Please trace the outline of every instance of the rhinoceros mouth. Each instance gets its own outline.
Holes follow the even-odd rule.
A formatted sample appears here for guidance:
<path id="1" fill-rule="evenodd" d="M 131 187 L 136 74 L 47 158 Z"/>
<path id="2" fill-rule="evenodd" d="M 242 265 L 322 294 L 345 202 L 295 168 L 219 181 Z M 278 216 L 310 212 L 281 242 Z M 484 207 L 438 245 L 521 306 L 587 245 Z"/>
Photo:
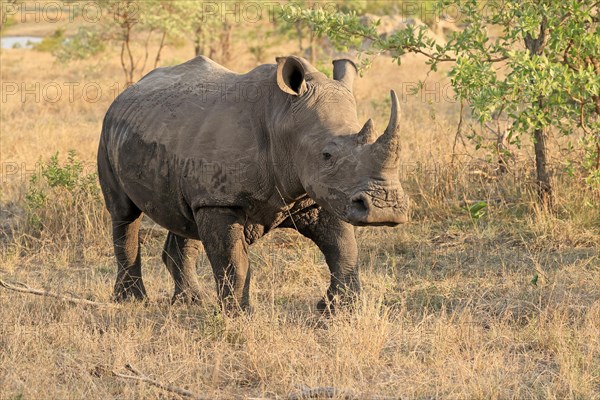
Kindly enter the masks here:
<path id="1" fill-rule="evenodd" d="M 396 223 L 392 222 L 371 222 L 349 221 L 353 226 L 366 227 L 396 227 L 400 225 L 401 224 L 400 222 Z"/>
<path id="2" fill-rule="evenodd" d="M 349 206 L 347 206 L 344 219 L 350 223 L 357 226 L 396 226 L 407 221 L 408 200 L 401 191 L 397 191 L 391 192 L 387 190 L 380 189 L 360 192 L 351 197 Z"/>

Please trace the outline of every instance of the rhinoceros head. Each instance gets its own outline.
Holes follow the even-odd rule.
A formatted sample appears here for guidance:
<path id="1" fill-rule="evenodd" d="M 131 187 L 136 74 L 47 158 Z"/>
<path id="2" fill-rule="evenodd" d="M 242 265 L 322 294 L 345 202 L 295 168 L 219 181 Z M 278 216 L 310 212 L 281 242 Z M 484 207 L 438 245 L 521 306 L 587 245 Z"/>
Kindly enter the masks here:
<path id="1" fill-rule="evenodd" d="M 287 123 L 288 129 L 294 132 L 294 148 L 290 153 L 298 178 L 306 192 L 320 205 L 353 225 L 386 225 L 393 226 L 408 220 L 408 200 L 399 181 L 399 159 L 400 143 L 399 120 L 399 104 L 395 92 L 391 92 L 391 116 L 387 127 L 382 135 L 378 135 L 371 118 L 363 126 L 357 121 L 356 105 L 352 90 L 352 83 L 357 73 L 356 66 L 349 60 L 334 60 L 333 81 L 302 59 L 294 57 L 278 58 L 277 80 L 279 88 L 289 96 L 289 108 L 291 116 Z"/>

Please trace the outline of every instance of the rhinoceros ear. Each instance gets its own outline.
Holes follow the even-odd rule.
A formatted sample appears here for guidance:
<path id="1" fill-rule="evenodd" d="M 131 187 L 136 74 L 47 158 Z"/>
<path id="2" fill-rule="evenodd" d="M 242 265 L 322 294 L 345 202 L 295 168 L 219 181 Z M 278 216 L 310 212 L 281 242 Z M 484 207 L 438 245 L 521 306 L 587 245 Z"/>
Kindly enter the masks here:
<path id="1" fill-rule="evenodd" d="M 358 73 L 358 70 L 354 62 L 348 59 L 339 59 L 333 61 L 333 79 L 339 81 L 352 91 L 353 87 L 353 83 L 355 78 Z"/>
<path id="2" fill-rule="evenodd" d="M 305 70 L 301 62 L 294 57 L 276 57 L 277 65 L 277 83 L 280 89 L 286 93 L 297 96 L 297 95 L 301 95 L 306 91 Z"/>

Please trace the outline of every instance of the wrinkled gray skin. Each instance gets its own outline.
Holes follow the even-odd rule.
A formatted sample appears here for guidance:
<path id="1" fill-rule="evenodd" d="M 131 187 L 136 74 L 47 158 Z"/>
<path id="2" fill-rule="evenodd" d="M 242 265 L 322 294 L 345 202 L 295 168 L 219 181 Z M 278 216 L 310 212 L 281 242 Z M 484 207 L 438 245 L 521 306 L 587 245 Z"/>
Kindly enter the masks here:
<path id="1" fill-rule="evenodd" d="M 334 300 L 358 292 L 357 248 L 353 225 L 396 225 L 407 220 L 408 201 L 398 181 L 398 100 L 392 91 L 392 113 L 388 129 L 379 137 L 370 119 L 363 127 L 358 121 L 352 89 L 356 68 L 350 60 L 334 60 L 334 80 L 329 79 L 301 57 L 278 57 L 276 65 L 262 65 L 245 74 L 234 73 L 204 57 L 198 57 L 180 65 L 154 70 L 119 96 L 110 107 L 104 120 L 98 155 L 100 184 L 112 219 L 114 244 L 118 270 L 114 293 L 115 300 L 145 299 L 146 291 L 142 279 L 138 231 L 143 212 L 168 230 L 163 259 L 175 282 L 174 301 L 195 302 L 201 297 L 195 270 L 195 261 L 202 241 L 213 270 L 219 296 L 226 309 L 248 309 L 250 272 L 247 247 L 274 228 L 293 228 L 312 240 L 323 253 L 331 273 L 331 282 L 326 296 L 317 307 L 322 310 L 330 306 Z"/>

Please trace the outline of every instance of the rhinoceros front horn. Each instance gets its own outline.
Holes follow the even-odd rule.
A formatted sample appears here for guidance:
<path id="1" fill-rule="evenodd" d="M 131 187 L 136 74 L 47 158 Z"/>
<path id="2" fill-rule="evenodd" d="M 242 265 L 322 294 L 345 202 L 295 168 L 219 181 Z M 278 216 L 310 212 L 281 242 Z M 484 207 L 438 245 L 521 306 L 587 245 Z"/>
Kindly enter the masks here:
<path id="1" fill-rule="evenodd" d="M 384 132 L 373 145 L 373 156 L 382 168 L 397 168 L 399 164 L 400 139 L 399 134 L 399 102 L 395 92 L 391 89 L 391 113 L 388 125 Z"/>

